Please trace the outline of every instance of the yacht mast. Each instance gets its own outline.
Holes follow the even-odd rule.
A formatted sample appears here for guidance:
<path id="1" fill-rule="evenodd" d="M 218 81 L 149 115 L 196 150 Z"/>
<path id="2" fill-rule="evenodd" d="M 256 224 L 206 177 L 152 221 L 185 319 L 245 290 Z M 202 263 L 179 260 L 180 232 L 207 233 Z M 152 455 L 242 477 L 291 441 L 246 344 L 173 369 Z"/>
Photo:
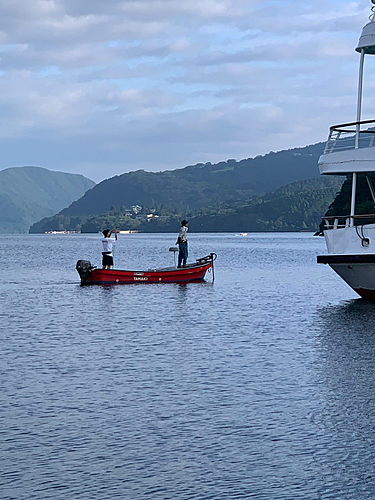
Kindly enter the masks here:
<path id="1" fill-rule="evenodd" d="M 365 52 L 362 47 L 361 52 L 359 71 L 358 90 L 357 109 L 357 121 L 356 128 L 355 145 L 355 149 L 359 149 L 359 143 L 360 125 L 362 106 L 363 84 L 364 60 Z M 353 171 L 352 178 L 351 206 L 350 211 L 350 226 L 354 226 L 355 205 L 356 201 L 356 195 L 357 173 Z"/>
<path id="2" fill-rule="evenodd" d="M 371 10 L 373 12 L 370 17 L 370 22 L 363 29 L 356 51 L 360 53 L 359 75 L 358 86 L 357 111 L 357 117 L 355 141 L 355 149 L 358 149 L 360 145 L 359 143 L 361 122 L 363 88 L 364 62 L 365 54 L 375 54 L 375 23 L 374 19 L 375 15 L 375 0 L 371 0 L 373 5 Z M 351 207 L 350 212 L 350 226 L 354 226 L 354 221 L 356 198 L 357 172 L 353 172 L 352 177 Z"/>

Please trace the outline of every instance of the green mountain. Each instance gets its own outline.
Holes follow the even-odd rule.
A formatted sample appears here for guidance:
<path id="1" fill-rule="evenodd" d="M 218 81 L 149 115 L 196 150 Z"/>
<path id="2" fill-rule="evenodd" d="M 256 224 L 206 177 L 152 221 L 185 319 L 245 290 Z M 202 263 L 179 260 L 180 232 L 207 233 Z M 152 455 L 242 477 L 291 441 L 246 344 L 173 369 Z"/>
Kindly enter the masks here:
<path id="1" fill-rule="evenodd" d="M 355 225 L 360 225 L 365 222 L 369 223 L 369 222 L 373 223 L 375 220 L 375 204 L 371 194 L 368 182 L 372 183 L 373 188 L 375 185 L 375 174 L 371 173 L 357 173 L 356 196 L 356 200 L 355 211 L 356 215 L 369 214 L 374 214 L 374 217 L 363 219 L 358 218 L 354 220 Z M 352 175 L 348 175 L 344 183 L 343 183 L 340 191 L 325 213 L 326 216 L 350 216 Z M 320 225 L 320 230 L 323 231 L 324 226 L 323 221 Z"/>
<path id="2" fill-rule="evenodd" d="M 195 231 L 233 231 L 237 232 L 266 231 L 317 231 L 323 213 L 335 197 L 340 189 L 344 179 L 343 177 L 333 176 L 329 177 L 323 176 L 321 177 L 295 182 L 282 187 L 272 193 L 259 197 L 254 197 L 249 200 L 241 200 L 236 203 L 225 205 L 214 214 L 210 215 L 202 215 L 191 219 Z"/>
<path id="3" fill-rule="evenodd" d="M 97 232 L 107 227 L 115 227 L 119 230 L 137 230 L 143 232 L 176 232 L 179 227 L 179 220 L 188 217 L 190 230 L 194 232 L 227 231 L 231 232 L 254 231 L 297 231 L 302 230 L 317 231 L 322 215 L 339 191 L 344 178 L 335 176 L 323 177 L 294 182 L 265 195 L 221 203 L 188 212 L 174 211 L 169 211 L 165 208 L 157 207 L 150 218 L 150 209 L 146 207 L 137 215 L 124 207 L 117 209 L 113 209 L 103 214 L 92 216 L 88 215 L 80 216 L 63 213 L 53 217 L 42 220 L 31 227 L 30 232 L 42 232 L 52 230 L 80 230 L 84 232 Z"/>
<path id="4" fill-rule="evenodd" d="M 375 214 L 375 205 L 373 201 L 366 177 L 368 177 L 374 186 L 375 184 L 375 174 L 369 173 L 364 174 L 361 173 L 357 174 L 356 195 L 357 200 L 355 210 L 356 215 L 365 214 Z M 328 209 L 325 215 L 329 216 L 332 215 L 350 215 L 351 194 L 352 175 L 349 175 L 343 184 L 341 189 L 338 195 Z"/>
<path id="5" fill-rule="evenodd" d="M 159 206 L 171 213 L 193 212 L 214 204 L 245 199 L 271 192 L 289 183 L 319 176 L 317 162 L 325 144 L 319 143 L 301 148 L 291 149 L 239 161 L 229 160 L 217 164 L 205 163 L 174 170 L 154 173 L 140 170 L 116 176 L 101 182 L 79 199 L 63 210 L 52 220 L 48 221 L 48 227 L 60 228 L 65 225 L 64 217 L 91 216 L 103 214 L 113 209 L 135 205 L 152 208 Z M 46 221 L 32 227 L 31 232 L 40 231 Z M 78 227 L 82 222 L 82 217 L 75 220 Z"/>
<path id="6" fill-rule="evenodd" d="M 28 231 L 30 225 L 44 217 L 53 215 L 80 197 L 89 189 L 93 187 L 95 183 L 82 175 L 51 171 L 40 167 L 25 166 L 8 168 L 0 171 L 0 233 L 23 233 Z"/>

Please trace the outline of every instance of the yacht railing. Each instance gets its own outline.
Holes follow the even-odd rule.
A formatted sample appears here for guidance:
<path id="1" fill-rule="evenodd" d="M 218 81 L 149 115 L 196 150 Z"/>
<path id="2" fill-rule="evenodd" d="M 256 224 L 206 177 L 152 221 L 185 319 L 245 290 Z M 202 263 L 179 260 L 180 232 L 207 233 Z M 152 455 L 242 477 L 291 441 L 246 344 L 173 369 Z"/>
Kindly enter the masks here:
<path id="1" fill-rule="evenodd" d="M 344 151 L 361 148 L 375 147 L 375 120 L 367 120 L 365 121 L 353 122 L 339 125 L 335 125 L 330 128 L 329 136 L 325 147 L 324 154 L 327 154 L 340 151 Z M 372 124 L 373 126 L 365 130 L 361 130 L 361 125 L 368 125 Z M 357 141 L 357 132 L 358 134 L 358 144 Z"/>
<path id="2" fill-rule="evenodd" d="M 331 229 L 335 229 L 347 227 L 350 227 L 350 220 L 354 218 L 354 225 L 358 225 L 367 224 L 372 222 L 375 223 L 375 214 L 364 214 L 360 215 L 344 215 L 336 216 L 338 215 L 326 216 L 322 217 L 324 224 L 324 230 Z"/>

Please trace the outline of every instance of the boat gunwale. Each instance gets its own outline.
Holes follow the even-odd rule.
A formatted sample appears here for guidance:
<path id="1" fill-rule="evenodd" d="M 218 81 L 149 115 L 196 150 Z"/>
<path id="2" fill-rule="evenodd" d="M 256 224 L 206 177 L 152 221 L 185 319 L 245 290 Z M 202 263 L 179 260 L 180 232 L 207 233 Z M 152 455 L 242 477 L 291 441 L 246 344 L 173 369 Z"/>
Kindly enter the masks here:
<path id="1" fill-rule="evenodd" d="M 120 272 L 123 273 L 135 274 L 143 275 L 147 273 L 151 273 L 155 274 L 160 273 L 178 273 L 189 274 L 189 271 L 194 271 L 203 270 L 204 268 L 208 268 L 212 267 L 213 262 L 206 262 L 208 263 L 198 265 L 194 264 L 183 267 L 177 268 L 179 267 L 162 268 L 158 269 L 138 270 L 112 269 L 107 269 L 95 268 L 90 272 L 103 272 L 111 274 Z"/>
<path id="2" fill-rule="evenodd" d="M 317 263 L 324 264 L 367 264 L 375 262 L 375 253 L 365 253 L 361 254 L 333 254 L 317 255 Z"/>

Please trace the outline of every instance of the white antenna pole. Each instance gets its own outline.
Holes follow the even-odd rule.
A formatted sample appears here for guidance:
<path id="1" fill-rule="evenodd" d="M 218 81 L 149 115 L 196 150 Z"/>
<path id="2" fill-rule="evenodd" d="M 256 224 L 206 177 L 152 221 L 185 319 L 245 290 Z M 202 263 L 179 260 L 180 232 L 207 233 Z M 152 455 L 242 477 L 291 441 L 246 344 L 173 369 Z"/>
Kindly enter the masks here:
<path id="1" fill-rule="evenodd" d="M 363 47 L 361 50 L 361 54 L 359 70 L 358 92 L 357 107 L 357 120 L 356 129 L 355 148 L 358 149 L 359 145 L 360 124 L 361 116 L 362 104 L 363 84 L 364 62 L 365 53 Z"/>
<path id="2" fill-rule="evenodd" d="M 357 104 L 357 121 L 356 128 L 355 145 L 355 149 L 359 148 L 360 125 L 362 104 L 363 86 L 364 60 L 365 53 L 363 47 L 361 50 L 361 55 L 359 69 L 358 95 Z M 351 201 L 350 218 L 350 226 L 353 227 L 354 225 L 355 205 L 356 199 L 356 192 L 357 176 L 356 172 L 353 172 L 352 185 Z"/>

